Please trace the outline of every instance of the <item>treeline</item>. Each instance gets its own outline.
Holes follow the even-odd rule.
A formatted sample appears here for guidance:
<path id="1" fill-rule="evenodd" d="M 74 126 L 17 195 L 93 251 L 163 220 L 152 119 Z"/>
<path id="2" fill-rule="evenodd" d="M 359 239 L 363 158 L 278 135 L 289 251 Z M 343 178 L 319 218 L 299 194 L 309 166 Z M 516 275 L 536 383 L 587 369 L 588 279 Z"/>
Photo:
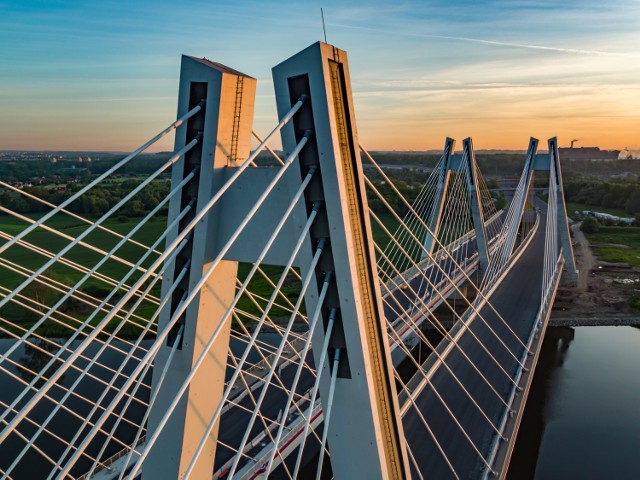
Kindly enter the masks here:
<path id="1" fill-rule="evenodd" d="M 65 158 L 57 159 L 54 163 L 51 159 L 43 158 L 28 159 L 22 158 L 11 159 L 0 162 L 0 180 L 8 183 L 29 182 L 38 179 L 44 178 L 47 183 L 54 183 L 61 184 L 79 178 L 83 181 L 89 178 L 103 173 L 118 163 L 124 157 L 121 155 L 101 154 L 102 158 L 96 158 L 89 162 L 86 157 L 81 164 L 77 159 Z M 116 175 L 124 176 L 150 174 L 162 166 L 171 155 L 167 152 L 153 154 L 142 154 L 116 171 Z"/>
<path id="2" fill-rule="evenodd" d="M 77 158 L 63 157 L 54 162 L 50 159 L 40 158 L 27 159 L 18 157 L 0 161 L 0 180 L 11 183 L 22 182 L 38 177 L 53 178 L 59 177 L 63 181 L 78 177 L 89 178 L 107 171 L 123 158 L 123 154 L 99 153 L 92 154 L 85 151 L 85 160 L 80 164 Z M 640 175 L 640 160 L 597 161 L 561 159 L 564 177 L 582 178 L 586 175 L 594 177 L 607 177 L 625 175 Z M 525 153 L 491 153 L 481 152 L 476 154 L 476 159 L 483 174 L 488 177 L 517 177 L 523 172 Z M 437 163 L 442 154 L 428 152 L 379 151 L 371 153 L 377 163 L 384 165 L 421 167 L 431 170 Z M 146 175 L 156 170 L 171 156 L 170 151 L 151 154 L 141 154 L 117 171 L 121 175 Z M 263 151 L 258 156 L 256 162 L 261 165 L 273 165 L 277 164 L 269 152 Z M 86 155 L 92 155 L 93 162 L 86 162 Z M 366 166 L 369 162 L 365 159 L 362 163 Z"/>
<path id="3" fill-rule="evenodd" d="M 83 161 L 79 162 L 78 158 L 57 158 L 55 162 L 48 158 L 25 158 L 16 156 L 0 162 L 0 180 L 11 184 L 20 183 L 26 183 L 41 179 L 48 183 L 63 184 L 71 180 L 79 179 L 84 182 L 109 170 L 125 157 L 121 154 L 99 153 L 93 156 L 91 161 L 87 161 L 86 153 Z M 151 154 L 140 154 L 113 173 L 116 177 L 142 175 L 148 175 L 159 169 L 171 156 L 170 151 Z M 277 165 L 277 161 L 266 150 L 257 155 L 256 163 L 263 165 Z"/>
<path id="4" fill-rule="evenodd" d="M 138 185 L 141 181 L 133 179 L 121 180 L 108 180 L 91 189 L 67 207 L 75 213 L 93 217 L 99 216 L 105 213 L 119 202 L 126 195 Z M 116 216 L 133 217 L 144 216 L 160 202 L 169 192 L 169 180 L 161 179 L 152 182 L 116 212 Z M 42 203 L 27 197 L 18 192 L 6 190 L 0 194 L 0 204 L 17 213 L 29 213 L 46 212 L 51 209 Z M 80 184 L 68 184 L 63 192 L 57 188 L 39 187 L 24 187 L 23 191 L 53 204 L 58 205 L 82 188 Z"/>
<path id="5" fill-rule="evenodd" d="M 511 177 L 521 175 L 525 159 L 524 154 L 512 153 L 482 153 L 475 156 L 481 171 L 485 176 L 504 177 Z M 371 154 L 378 164 L 385 165 L 404 165 L 417 167 L 432 168 L 436 165 L 441 157 L 441 154 L 428 153 L 424 152 L 372 152 Z M 366 165 L 368 162 L 365 160 L 362 162 Z"/>
<path id="6" fill-rule="evenodd" d="M 614 208 L 623 210 L 632 216 L 640 217 L 640 182 L 636 181 L 630 181 L 608 182 L 591 179 L 579 179 L 575 180 L 564 181 L 565 200 L 569 202 L 582 203 L 596 207 Z"/>
<path id="7" fill-rule="evenodd" d="M 367 189 L 367 198 L 369 206 L 374 213 L 379 214 L 385 214 L 389 213 L 389 207 L 385 206 L 385 202 L 390 206 L 392 210 L 402 217 L 409 211 L 407 205 L 388 183 L 380 179 L 377 179 L 372 181 L 376 189 L 384 199 L 384 202 L 372 189 Z M 422 187 L 422 184 L 416 183 L 410 183 L 397 179 L 393 181 L 395 187 L 399 191 L 409 204 L 413 204 Z"/>
<path id="8" fill-rule="evenodd" d="M 636 159 L 605 161 L 575 160 L 565 160 L 561 159 L 563 174 L 565 178 L 572 176 L 576 177 L 591 176 L 596 176 L 605 177 L 625 175 L 640 175 L 640 160 Z"/>

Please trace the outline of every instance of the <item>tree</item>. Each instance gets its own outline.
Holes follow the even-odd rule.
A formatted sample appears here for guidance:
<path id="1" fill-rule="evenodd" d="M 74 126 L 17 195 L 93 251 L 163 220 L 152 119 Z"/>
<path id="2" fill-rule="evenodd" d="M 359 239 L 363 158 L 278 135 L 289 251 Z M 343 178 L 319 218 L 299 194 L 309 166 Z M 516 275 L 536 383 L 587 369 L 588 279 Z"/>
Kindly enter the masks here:
<path id="1" fill-rule="evenodd" d="M 600 225 L 598 221 L 595 217 L 587 216 L 583 221 L 581 226 L 581 230 L 585 233 L 589 234 L 592 233 L 596 233 L 599 231 Z"/>
<path id="2" fill-rule="evenodd" d="M 629 196 L 626 202 L 625 209 L 627 212 L 634 215 L 640 212 L 640 188 L 635 188 Z"/>

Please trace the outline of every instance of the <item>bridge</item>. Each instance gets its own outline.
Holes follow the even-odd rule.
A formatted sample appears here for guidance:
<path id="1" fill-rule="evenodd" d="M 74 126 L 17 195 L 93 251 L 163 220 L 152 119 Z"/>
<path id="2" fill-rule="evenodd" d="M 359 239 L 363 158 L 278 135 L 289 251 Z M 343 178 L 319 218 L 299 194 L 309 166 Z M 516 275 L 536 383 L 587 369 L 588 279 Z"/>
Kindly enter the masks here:
<path id="1" fill-rule="evenodd" d="M 338 478 L 505 478 L 557 287 L 563 274 L 568 282 L 577 278 L 566 217 L 557 140 L 549 139 L 547 152 L 538 152 L 538 140 L 531 138 L 520 178 L 504 210 L 498 211 L 477 163 L 471 138 L 464 139 L 458 152 L 454 139 L 446 139 L 440 160 L 420 190 L 408 187 L 384 170 L 359 142 L 346 52 L 319 41 L 273 68 L 278 123 L 264 138 L 252 130 L 256 79 L 208 59 L 182 57 L 177 120 L 130 154 L 54 204 L 4 182 L 2 188 L 42 213 L 33 217 L 0 205 L 9 226 L 1 232 L 0 339 L 0 474 L 4 478 Z M 150 174 L 126 185 L 118 178 L 145 150 L 175 131 L 174 152 Z M 79 206 L 106 189 L 122 189 L 122 197 L 97 218 L 87 217 Z M 144 215 L 130 222 L 120 213 L 144 204 Z M 280 153 L 269 146 L 278 134 L 283 145 Z"/>

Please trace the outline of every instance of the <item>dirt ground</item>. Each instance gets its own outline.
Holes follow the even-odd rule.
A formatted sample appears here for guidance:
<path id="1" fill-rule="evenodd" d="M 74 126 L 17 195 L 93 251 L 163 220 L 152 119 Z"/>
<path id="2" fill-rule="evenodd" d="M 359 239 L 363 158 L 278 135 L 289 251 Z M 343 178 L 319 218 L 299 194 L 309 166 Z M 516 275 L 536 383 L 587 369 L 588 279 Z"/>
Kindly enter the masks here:
<path id="1" fill-rule="evenodd" d="M 640 296 L 640 271 L 631 267 L 627 264 L 615 264 L 599 261 L 593 254 L 588 241 L 580 229 L 578 223 L 571 226 L 573 239 L 575 260 L 579 271 L 579 280 L 577 286 L 571 286 L 561 285 L 558 290 L 551 318 L 574 317 L 602 317 L 623 315 L 640 317 L 640 311 L 631 307 L 629 303 L 632 298 Z"/>

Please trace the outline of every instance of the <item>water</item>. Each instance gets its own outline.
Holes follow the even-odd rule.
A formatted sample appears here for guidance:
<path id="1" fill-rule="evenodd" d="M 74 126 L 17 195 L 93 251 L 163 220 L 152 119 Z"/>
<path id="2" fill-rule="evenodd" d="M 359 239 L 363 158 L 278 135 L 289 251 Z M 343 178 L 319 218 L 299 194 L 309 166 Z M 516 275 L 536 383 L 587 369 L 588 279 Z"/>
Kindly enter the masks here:
<path id="1" fill-rule="evenodd" d="M 550 328 L 547 332 L 508 475 L 509 480 L 598 479 L 640 479 L 640 330 L 633 327 L 580 327 L 576 328 Z"/>
<path id="2" fill-rule="evenodd" d="M 106 387 L 94 379 L 85 378 L 75 390 L 88 402 L 71 396 L 65 403 L 77 416 L 61 410 L 48 425 L 47 430 L 40 435 L 36 445 L 52 458 L 58 459 L 64 450 L 62 442 L 53 438 L 53 434 L 68 441 L 73 437 L 103 391 Z M 6 360 L 2 365 L 6 370 L 0 371 L 0 412 L 4 412 L 5 406 L 11 403 L 24 387 L 17 378 L 30 382 L 34 377 L 18 365 L 39 372 L 51 358 L 40 350 L 22 345 L 10 357 L 15 363 Z M 27 418 L 41 424 L 65 393 L 65 389 L 70 388 L 80 373 L 69 369 L 49 392 L 54 401 L 42 400 L 29 414 Z M 10 475 L 15 479 L 43 479 L 47 477 L 52 467 L 36 449 L 30 449 Z M 136 402 L 132 402 L 125 416 L 130 423 L 122 422 L 116 431 L 116 437 L 127 444 L 132 443 L 146 408 Z M 0 447 L 0 471 L 6 470 L 26 444 L 18 435 L 11 435 Z M 100 363 L 116 370 L 124 359 L 123 353 L 108 349 L 100 356 Z M 93 462 L 87 458 L 81 458 L 72 472 L 74 476 L 86 473 Z M 18 429 L 26 438 L 30 438 L 37 430 L 34 424 L 24 421 Z M 110 380 L 114 372 L 93 366 L 91 373 L 104 381 Z M 275 333 L 260 334 L 260 340 L 272 346 L 278 344 L 281 337 Z M 242 353 L 247 345 L 237 339 L 231 338 L 231 349 L 237 357 Z M 103 458 L 107 458 L 124 448 L 120 444 L 111 440 Z M 86 451 L 96 456 L 105 437 L 99 435 Z M 4 354 L 16 340 L 4 338 L 0 340 L 0 353 Z M 87 347 L 85 354 L 89 358 L 93 358 L 101 346 L 95 342 Z M 135 394 L 137 398 L 146 403 L 150 397 L 148 388 L 143 387 Z M 38 347 L 53 352 L 58 351 L 45 342 L 33 340 Z M 129 351 L 130 347 L 122 342 L 116 340 L 113 344 L 123 352 Z M 252 350 L 247 360 L 253 364 L 259 360 L 257 352 Z M 123 371 L 126 376 L 134 369 L 135 362 L 129 362 Z M 105 430 L 110 431 L 115 420 L 112 416 L 105 425 Z M 115 394 L 111 392 L 101 404 L 107 406 Z M 146 350 L 151 344 L 152 340 L 143 340 L 142 345 Z M 149 385 L 152 372 L 148 372 L 144 382 Z M 84 360 L 76 364 L 82 369 L 87 364 Z M 117 388 L 125 382 L 123 377 L 116 384 Z M 136 355 L 141 358 L 145 353 L 139 350 Z M 80 344 L 76 341 L 70 347 L 74 349 Z M 227 379 L 233 372 L 227 370 Z M 44 381 L 35 384 L 40 388 Z M 50 369 L 48 375 L 54 372 Z"/>
<path id="3" fill-rule="evenodd" d="M 581 327 L 577 328 L 550 328 L 546 335 L 508 476 L 509 480 L 550 479 L 640 479 L 640 329 L 629 327 Z M 27 463 L 14 478 L 44 478 L 51 468 L 36 461 Z M 17 394 L 17 385 L 3 377 L 0 382 L 0 391 L 5 402 Z M 4 463 L 15 455 L 16 447 L 4 444 L 0 456 Z M 54 427 L 65 436 L 72 432 L 76 424 L 62 425 Z M 42 359 L 31 358 L 23 351 L 18 357 L 35 365 Z M 0 342 L 0 351 L 5 351 L 11 341 L 3 338 Z M 70 374 L 62 380 L 67 387 L 76 375 Z M 41 419 L 46 412 L 37 410 L 33 415 Z M 139 418 L 141 409 L 132 412 L 132 419 Z M 122 431 L 123 437 L 131 436 L 132 432 Z M 114 364 L 119 360 L 115 357 L 110 361 Z M 42 405 L 43 411 L 51 407 Z M 263 338 L 270 343 L 273 339 Z"/>

